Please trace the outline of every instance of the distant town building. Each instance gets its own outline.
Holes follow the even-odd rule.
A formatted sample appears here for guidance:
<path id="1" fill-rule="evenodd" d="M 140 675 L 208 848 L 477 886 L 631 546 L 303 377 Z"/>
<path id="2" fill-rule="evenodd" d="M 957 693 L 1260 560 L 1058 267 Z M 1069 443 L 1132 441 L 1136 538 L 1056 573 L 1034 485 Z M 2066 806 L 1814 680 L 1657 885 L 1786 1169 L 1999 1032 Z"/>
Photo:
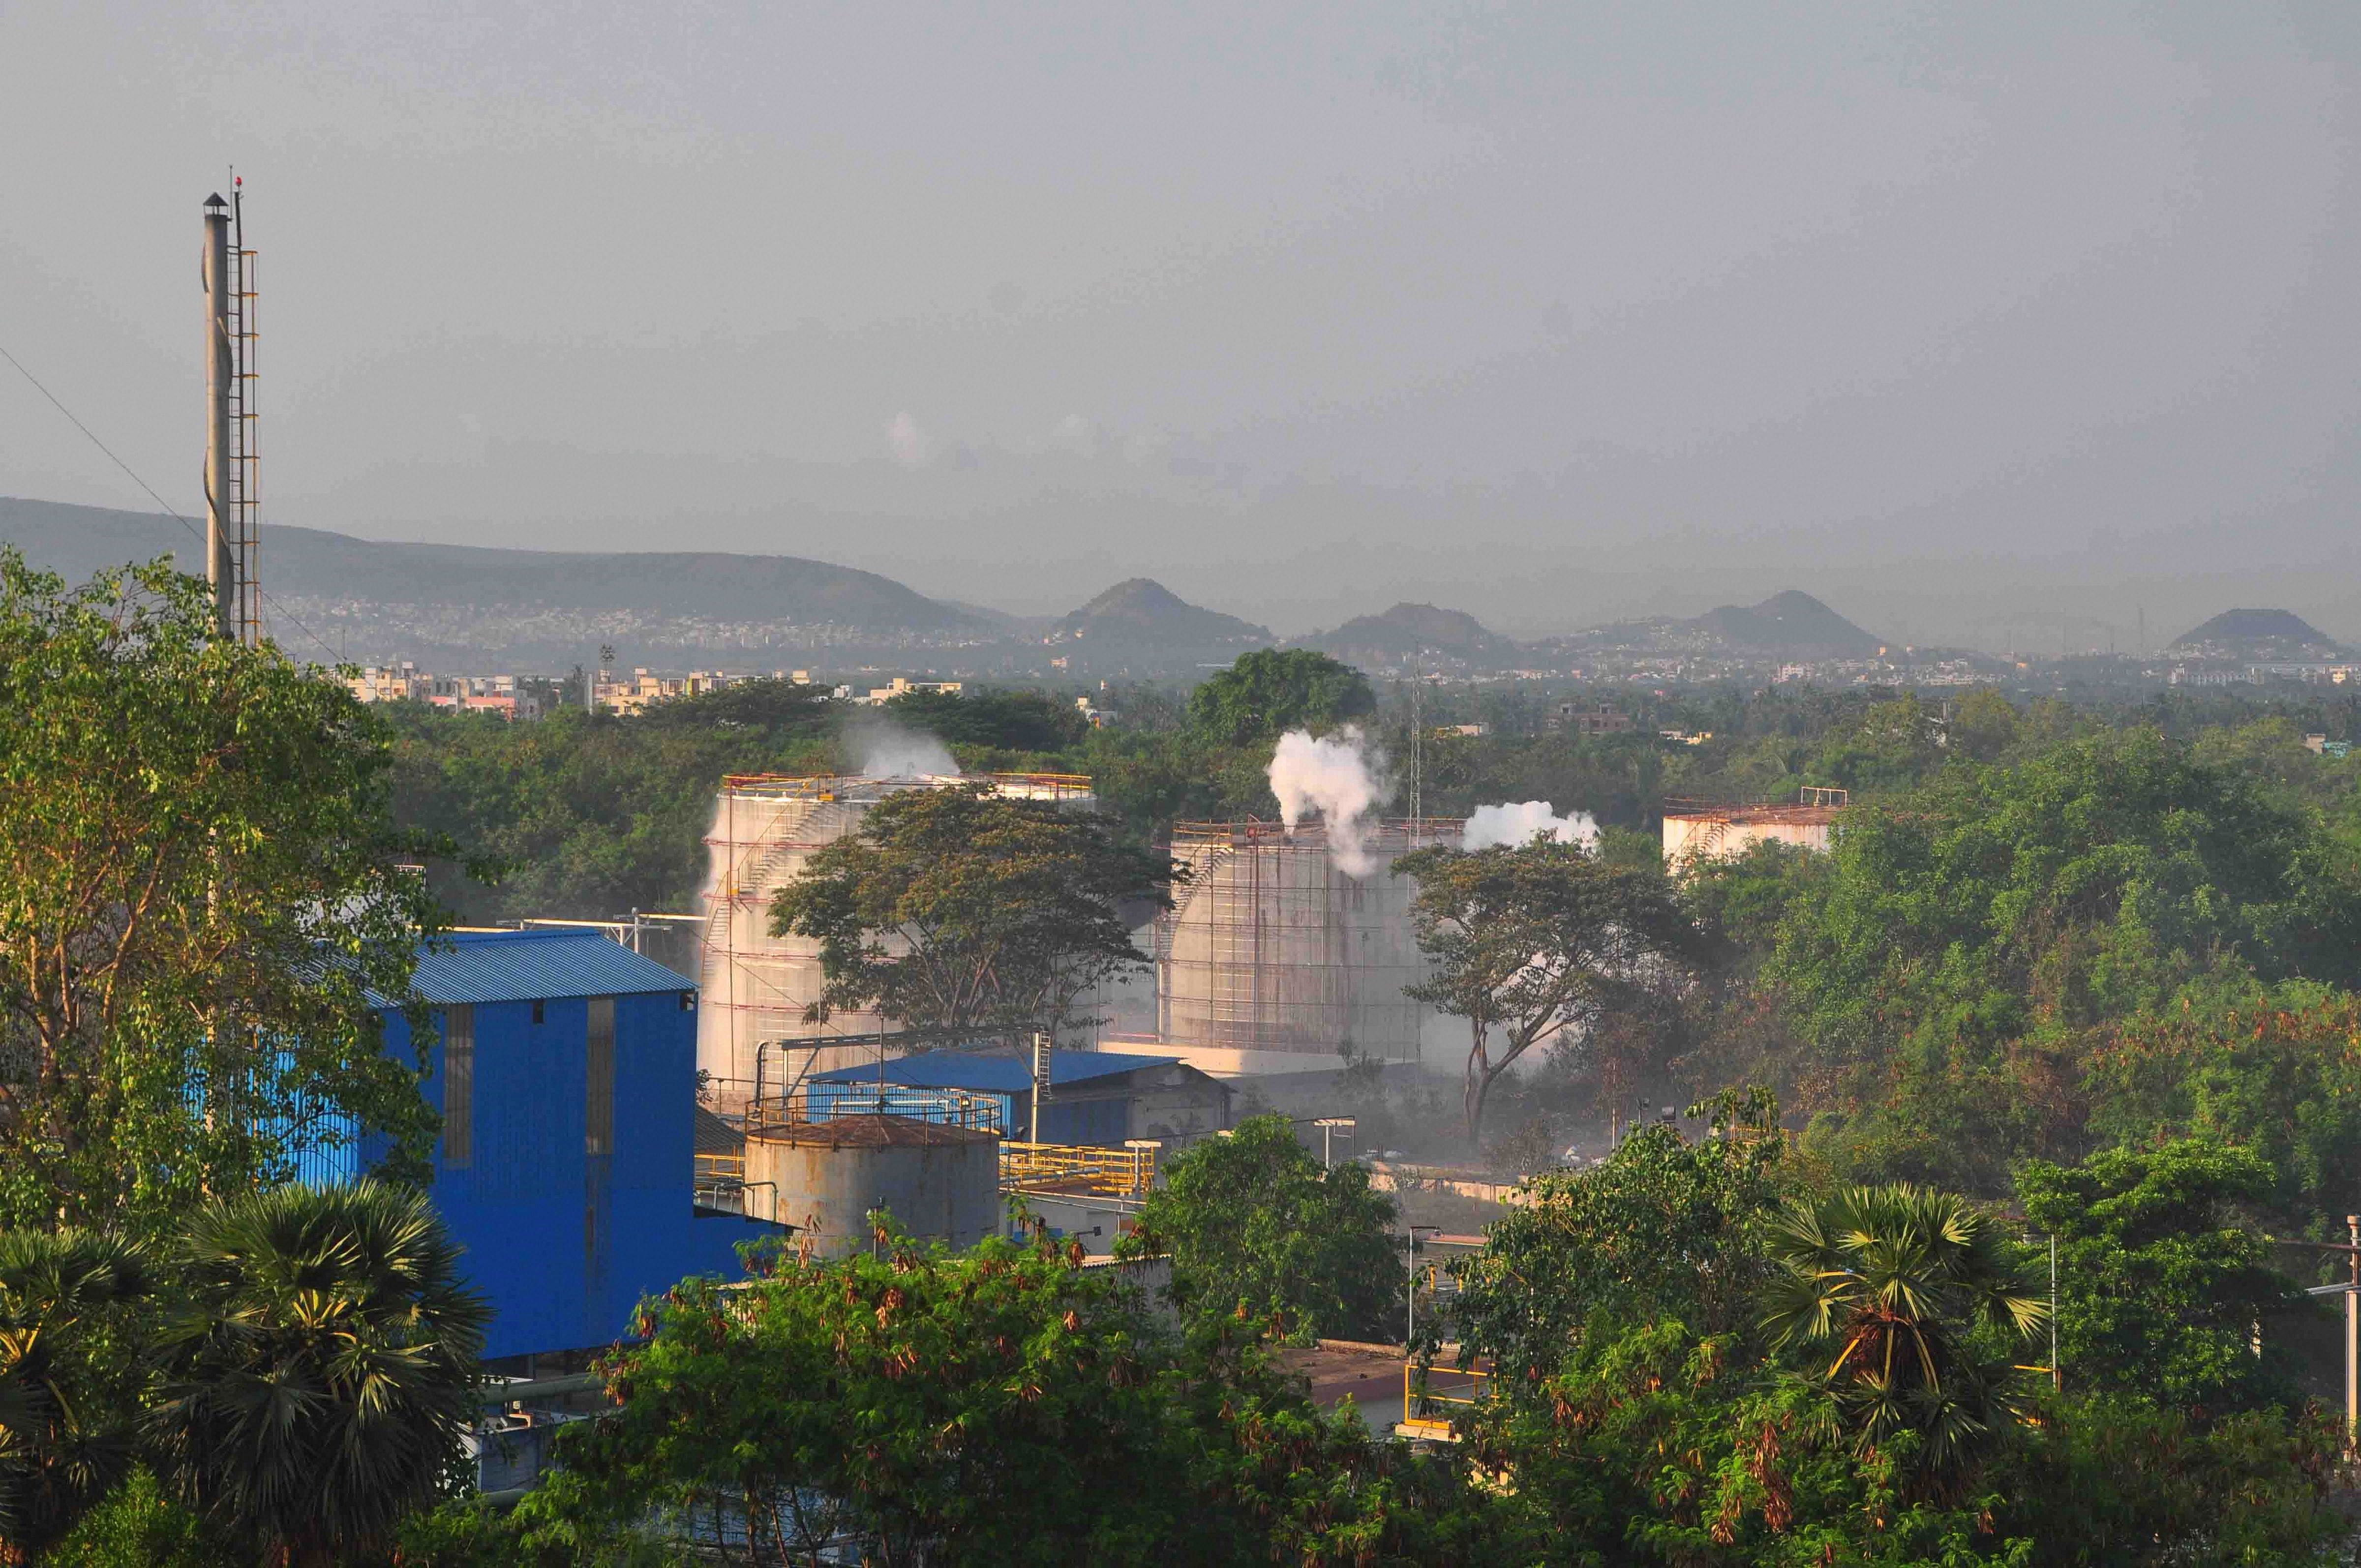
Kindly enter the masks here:
<path id="1" fill-rule="evenodd" d="M 896 675 L 887 686 L 871 688 L 864 701 L 871 706 L 882 705 L 902 696 L 921 693 L 958 695 L 963 691 L 963 683 L 956 681 L 941 682 L 913 681 Z"/>
<path id="2" fill-rule="evenodd" d="M 346 682 L 357 699 L 365 703 L 414 702 L 446 709 L 489 713 L 511 721 L 539 719 L 546 715 L 547 700 L 544 691 L 512 674 L 468 675 L 437 675 L 420 670 L 414 663 L 405 662 L 397 665 L 366 668 Z"/>
<path id="3" fill-rule="evenodd" d="M 1491 727 L 1488 722 L 1477 722 L 1438 726 L 1433 732 L 1438 738 L 1454 736 L 1477 738 L 1491 734 Z"/>
<path id="4" fill-rule="evenodd" d="M 1588 707 L 1576 702 L 1559 703 L 1547 721 L 1547 729 L 1591 736 L 1631 731 L 1634 727 L 1634 718 L 1603 703 Z"/>
<path id="5" fill-rule="evenodd" d="M 1104 728 L 1118 717 L 1116 710 L 1094 706 L 1088 696 L 1075 698 L 1075 706 L 1087 723 L 1093 729 Z"/>

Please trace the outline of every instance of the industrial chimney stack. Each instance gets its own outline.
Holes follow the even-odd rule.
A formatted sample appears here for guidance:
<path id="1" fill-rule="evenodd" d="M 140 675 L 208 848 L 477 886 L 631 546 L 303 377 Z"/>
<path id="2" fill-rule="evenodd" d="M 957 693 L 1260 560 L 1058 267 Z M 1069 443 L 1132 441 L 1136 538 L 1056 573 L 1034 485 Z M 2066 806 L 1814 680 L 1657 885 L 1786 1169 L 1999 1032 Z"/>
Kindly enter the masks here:
<path id="1" fill-rule="evenodd" d="M 233 455 L 234 406 L 236 397 L 236 345 L 232 327 L 231 219 L 228 204 L 217 192 L 205 201 L 203 269 L 207 297 L 208 341 L 206 384 L 209 418 L 204 477 L 207 505 L 207 578 L 213 589 L 216 635 L 225 640 L 237 635 L 238 556 L 236 459 Z"/>
<path id="2" fill-rule="evenodd" d="M 229 200 L 215 192 L 203 204 L 205 231 L 203 268 L 207 303 L 207 444 L 205 471 L 207 514 L 207 578 L 213 589 L 216 634 L 256 646 L 262 632 L 258 567 L 258 462 L 254 400 L 256 325 L 253 252 L 243 247 L 242 195 L 234 178 Z"/>

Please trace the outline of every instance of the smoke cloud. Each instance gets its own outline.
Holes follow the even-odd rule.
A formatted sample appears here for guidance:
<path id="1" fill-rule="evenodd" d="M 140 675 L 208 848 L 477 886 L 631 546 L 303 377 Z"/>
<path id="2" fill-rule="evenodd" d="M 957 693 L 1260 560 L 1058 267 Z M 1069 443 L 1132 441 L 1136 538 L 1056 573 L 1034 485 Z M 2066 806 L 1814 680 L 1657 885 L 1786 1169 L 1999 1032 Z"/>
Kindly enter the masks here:
<path id="1" fill-rule="evenodd" d="M 1596 848 L 1599 828 L 1589 812 L 1574 812 L 1563 817 L 1554 815 L 1553 803 L 1544 800 L 1479 806 L 1466 823 L 1462 847 L 1470 851 L 1499 845 L 1518 846 L 1531 841 L 1536 834 L 1545 832 L 1557 841 Z"/>
<path id="2" fill-rule="evenodd" d="M 1338 869 L 1356 878 L 1367 878 L 1378 867 L 1367 846 L 1369 814 L 1384 796 L 1382 754 L 1374 751 L 1358 728 L 1347 728 L 1335 736 L 1315 739 L 1304 730 L 1290 730 L 1279 739 L 1268 772 L 1269 784 L 1280 806 L 1283 823 L 1291 834 L 1306 815 L 1317 811 L 1326 828 L 1330 858 Z"/>
<path id="3" fill-rule="evenodd" d="M 951 752 L 938 737 L 914 729 L 880 715 L 855 720 L 847 736 L 848 748 L 858 751 L 858 774 L 877 779 L 931 775 L 958 775 L 961 771 Z"/>

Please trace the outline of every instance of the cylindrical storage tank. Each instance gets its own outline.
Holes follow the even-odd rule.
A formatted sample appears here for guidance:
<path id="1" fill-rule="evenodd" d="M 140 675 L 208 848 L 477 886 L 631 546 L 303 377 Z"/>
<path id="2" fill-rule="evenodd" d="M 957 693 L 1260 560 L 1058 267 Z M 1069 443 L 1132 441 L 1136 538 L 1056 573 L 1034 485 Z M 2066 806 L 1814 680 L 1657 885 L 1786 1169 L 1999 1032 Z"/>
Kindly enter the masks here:
<path id="1" fill-rule="evenodd" d="M 1170 1043 L 1246 1050 L 1333 1053 L 1349 1045 L 1358 1053 L 1391 1061 L 1417 1060 L 1427 1008 L 1403 996 L 1402 987 L 1424 978 L 1428 970 L 1408 917 L 1416 885 L 1390 873 L 1393 861 L 1412 850 L 1459 841 L 1461 822 L 1398 820 L 1368 825 L 1362 844 L 1376 864 L 1368 876 L 1356 877 L 1338 865 L 1321 826 L 1287 829 L 1268 822 L 1180 824 L 1173 831 L 1172 854 L 1191 874 L 1175 893 L 1176 906 L 1157 921 L 1159 1034 Z"/>
<path id="2" fill-rule="evenodd" d="M 771 898 L 830 843 L 857 832 L 868 809 L 895 793 L 983 781 L 997 793 L 1026 798 L 1090 801 L 1090 780 L 1061 775 L 983 775 L 978 781 L 950 774 L 898 776 L 733 776 L 724 781 L 708 836 L 709 865 L 699 909 L 704 917 L 699 964 L 698 1069 L 708 1078 L 715 1107 L 727 1116 L 741 1110 L 761 1077 L 773 1093 L 796 1074 L 829 1070 L 874 1058 L 874 1043 L 803 1048 L 833 1037 L 874 1038 L 887 1022 L 872 1012 L 836 1012 L 824 1023 L 805 1019 L 824 983 L 818 942 L 796 937 L 773 937 L 769 931 Z"/>
<path id="3" fill-rule="evenodd" d="M 854 1113 L 818 1122 L 768 1125 L 748 1132 L 744 1148 L 747 1213 L 796 1227 L 799 1243 L 808 1236 L 814 1255 L 838 1258 L 872 1245 L 871 1212 L 883 1209 L 911 1236 L 963 1249 L 1001 1230 L 999 1139 L 991 1132 L 898 1115 Z"/>

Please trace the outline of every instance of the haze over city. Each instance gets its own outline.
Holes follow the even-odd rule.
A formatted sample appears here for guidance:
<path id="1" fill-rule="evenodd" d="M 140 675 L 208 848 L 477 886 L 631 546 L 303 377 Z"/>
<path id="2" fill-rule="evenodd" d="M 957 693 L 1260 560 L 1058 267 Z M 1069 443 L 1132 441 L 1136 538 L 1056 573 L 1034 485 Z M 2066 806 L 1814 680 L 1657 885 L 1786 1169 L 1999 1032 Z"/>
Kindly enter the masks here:
<path id="1" fill-rule="evenodd" d="M 2286 605 L 2334 638 L 2361 641 L 2361 550 L 2354 527 L 2357 226 L 2352 166 L 2361 23 L 2331 5 L 1183 7 L 541 8 L 489 20 L 415 6 L 16 5 L 0 16 L 0 128 L 21 175 L 0 258 L 5 345 L 178 510 L 201 516 L 196 201 L 237 168 L 260 254 L 266 521 L 388 539 L 585 550 L 697 549 L 797 555 L 886 573 L 931 596 L 1049 616 L 1134 575 L 1290 636 L 1407 598 L 1464 609 L 1519 637 L 1806 588 L 1883 636 L 1993 647 L 2059 641 L 2060 618 L 2159 640 L 2231 605 Z M 153 504 L 12 372 L 0 377 L 0 495 L 153 511 Z"/>

